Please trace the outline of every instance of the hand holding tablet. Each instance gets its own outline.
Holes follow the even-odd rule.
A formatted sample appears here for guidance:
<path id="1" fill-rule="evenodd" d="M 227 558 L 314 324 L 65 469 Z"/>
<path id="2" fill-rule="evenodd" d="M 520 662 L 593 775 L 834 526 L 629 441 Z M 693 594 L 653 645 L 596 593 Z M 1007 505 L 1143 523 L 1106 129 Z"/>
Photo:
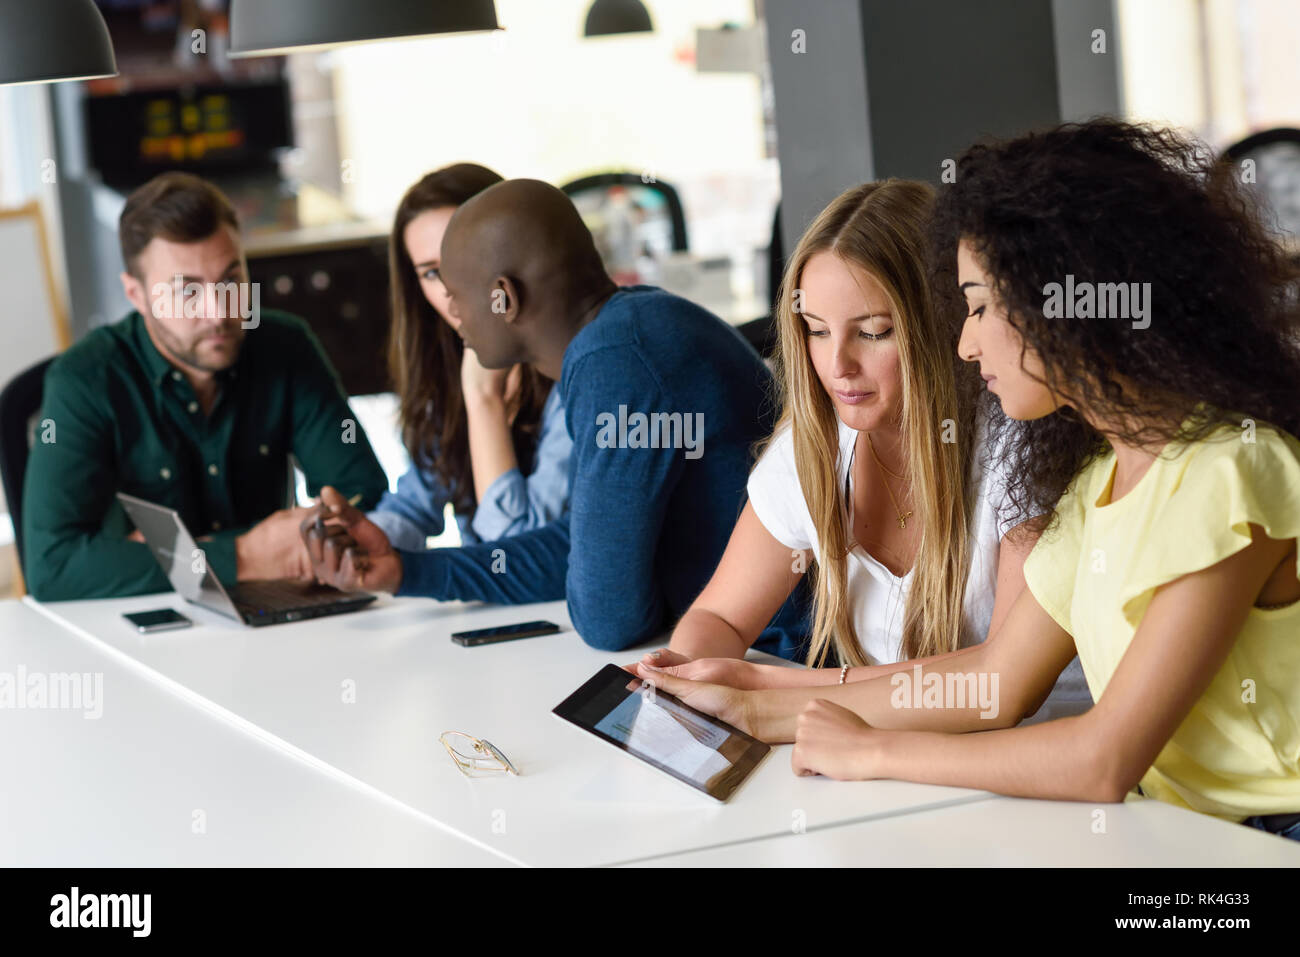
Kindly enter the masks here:
<path id="1" fill-rule="evenodd" d="M 770 746 L 720 720 L 690 707 L 674 696 L 630 675 L 623 669 L 611 664 L 604 667 L 553 711 L 559 717 L 696 790 L 722 803 L 729 799 L 770 751 Z"/>

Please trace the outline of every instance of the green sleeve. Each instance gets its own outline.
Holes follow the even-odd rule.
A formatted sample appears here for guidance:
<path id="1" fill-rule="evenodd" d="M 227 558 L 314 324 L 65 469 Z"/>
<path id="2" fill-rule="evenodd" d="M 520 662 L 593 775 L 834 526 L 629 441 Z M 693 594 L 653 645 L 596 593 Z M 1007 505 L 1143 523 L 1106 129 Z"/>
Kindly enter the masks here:
<path id="1" fill-rule="evenodd" d="M 28 590 L 40 601 L 124 596 L 171 590 L 169 582 L 146 545 L 125 539 L 126 527 L 113 497 L 117 486 L 112 443 L 113 427 L 103 407 L 102 394 L 86 376 L 63 370 L 57 362 L 46 375 L 43 407 L 25 476 L 22 512 L 24 535 L 24 565 Z M 117 521 L 106 522 L 111 509 L 119 513 Z"/>
<path id="2" fill-rule="evenodd" d="M 237 563 L 235 539 L 249 530 L 246 528 L 225 530 L 198 539 L 197 543 L 204 553 L 205 561 L 223 584 L 229 586 L 237 582 Z"/>

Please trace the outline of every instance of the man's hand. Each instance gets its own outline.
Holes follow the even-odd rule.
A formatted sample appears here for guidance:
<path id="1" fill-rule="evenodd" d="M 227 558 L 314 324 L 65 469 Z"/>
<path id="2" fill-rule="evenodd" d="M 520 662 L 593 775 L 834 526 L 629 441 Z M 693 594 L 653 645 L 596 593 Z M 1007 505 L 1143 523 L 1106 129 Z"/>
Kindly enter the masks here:
<path id="1" fill-rule="evenodd" d="M 361 590 L 395 592 L 403 580 L 400 555 L 393 550 L 384 532 L 360 511 L 349 504 L 337 490 L 326 485 L 321 490 L 319 507 L 308 510 L 298 527 L 314 576 L 318 581 L 346 591 Z"/>
<path id="2" fill-rule="evenodd" d="M 313 581 L 312 569 L 298 532 L 299 524 L 311 510 L 307 508 L 293 508 L 276 511 L 235 540 L 237 580 L 274 579 L 293 579 L 305 582 Z"/>

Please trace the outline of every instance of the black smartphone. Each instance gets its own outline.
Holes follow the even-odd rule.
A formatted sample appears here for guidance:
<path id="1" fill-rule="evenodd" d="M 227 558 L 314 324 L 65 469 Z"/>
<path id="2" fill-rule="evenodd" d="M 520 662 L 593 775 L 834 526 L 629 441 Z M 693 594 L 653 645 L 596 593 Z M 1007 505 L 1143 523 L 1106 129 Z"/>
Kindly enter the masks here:
<path id="1" fill-rule="evenodd" d="M 540 620 L 516 624 L 455 633 L 450 636 L 454 642 L 469 647 L 556 633 L 562 629 L 552 622 Z"/>
<path id="2" fill-rule="evenodd" d="M 192 620 L 170 608 L 161 609 L 127 614 L 122 615 L 141 633 L 148 633 L 179 629 L 192 626 Z"/>

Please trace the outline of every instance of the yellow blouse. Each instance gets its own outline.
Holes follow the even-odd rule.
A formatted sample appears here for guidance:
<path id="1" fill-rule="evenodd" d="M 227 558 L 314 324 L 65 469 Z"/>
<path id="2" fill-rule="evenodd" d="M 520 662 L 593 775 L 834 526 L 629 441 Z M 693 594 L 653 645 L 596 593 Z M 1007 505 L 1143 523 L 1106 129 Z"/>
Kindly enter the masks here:
<path id="1" fill-rule="evenodd" d="M 1221 426 L 1199 443 L 1169 445 L 1132 490 L 1115 502 L 1109 502 L 1116 461 L 1113 451 L 1084 468 L 1058 504 L 1059 525 L 1045 534 L 1029 555 L 1023 572 L 1036 600 L 1074 639 L 1093 700 L 1099 700 L 1130 643 L 1157 587 L 1208 567 L 1245 548 L 1251 540 L 1248 522 L 1262 526 L 1274 540 L 1300 537 L 1300 439 L 1261 423 L 1252 430 Z M 1257 814 L 1300 812 L 1300 603 L 1277 609 L 1252 608 L 1226 661 L 1140 782 L 1145 795 L 1234 821 Z"/>

